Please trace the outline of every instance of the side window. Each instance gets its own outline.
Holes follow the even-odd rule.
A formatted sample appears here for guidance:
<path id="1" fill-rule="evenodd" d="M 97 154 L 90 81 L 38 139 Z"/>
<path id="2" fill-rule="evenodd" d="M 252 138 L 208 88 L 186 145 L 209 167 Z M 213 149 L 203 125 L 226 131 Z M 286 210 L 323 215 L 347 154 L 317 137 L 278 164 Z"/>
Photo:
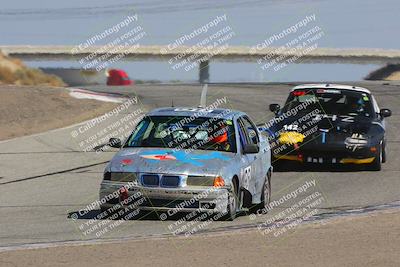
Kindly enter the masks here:
<path id="1" fill-rule="evenodd" d="M 259 138 L 257 130 L 253 124 L 247 116 L 245 116 L 241 118 L 241 120 L 245 129 L 245 132 L 249 143 L 258 144 L 259 142 Z"/>
<path id="2" fill-rule="evenodd" d="M 377 115 L 378 114 L 380 113 L 380 109 L 374 96 L 372 96 L 372 99 L 374 111 Z"/>
<path id="3" fill-rule="evenodd" d="M 238 126 L 239 136 L 242 149 L 248 142 L 249 142 L 246 136 L 245 127 L 244 129 L 243 123 L 241 119 L 238 119 Z"/>
<path id="4" fill-rule="evenodd" d="M 145 118 L 141 121 L 139 123 L 131 135 L 128 140 L 127 145 L 132 146 L 139 144 L 143 140 L 144 134 L 149 124 L 149 120 Z"/>

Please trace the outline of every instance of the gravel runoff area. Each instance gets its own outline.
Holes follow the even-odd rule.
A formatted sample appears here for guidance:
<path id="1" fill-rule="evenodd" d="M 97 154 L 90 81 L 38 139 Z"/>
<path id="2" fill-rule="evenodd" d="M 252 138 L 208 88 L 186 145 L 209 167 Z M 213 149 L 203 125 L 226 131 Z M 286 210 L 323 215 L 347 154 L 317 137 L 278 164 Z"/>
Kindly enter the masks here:
<path id="1" fill-rule="evenodd" d="M 21 136 L 43 132 L 49 130 L 67 126 L 93 118 L 111 110 L 118 105 L 111 103 L 103 102 L 95 100 L 77 99 L 69 96 L 68 90 L 63 88 L 47 87 L 13 86 L 0 85 L 0 140 L 8 139 Z"/>
<path id="2" fill-rule="evenodd" d="M 184 238 L 175 237 L 162 239 L 151 239 L 92 245 L 64 246 L 35 249 L 9 251 L 0 253 L 0 265 L 5 266 L 151 266 L 354 266 L 400 266 L 399 250 L 400 246 L 400 212 L 391 211 L 332 220 L 327 223 L 316 223 L 299 226 L 277 238 L 268 235 L 264 237 L 257 229 L 243 232 L 226 233 L 222 235 L 207 235 Z"/>

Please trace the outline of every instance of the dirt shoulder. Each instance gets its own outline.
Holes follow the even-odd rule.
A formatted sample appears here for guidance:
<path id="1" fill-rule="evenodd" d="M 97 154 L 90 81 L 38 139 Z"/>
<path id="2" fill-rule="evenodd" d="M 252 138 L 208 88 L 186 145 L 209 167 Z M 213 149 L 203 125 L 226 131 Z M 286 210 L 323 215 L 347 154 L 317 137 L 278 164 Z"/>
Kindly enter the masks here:
<path id="1" fill-rule="evenodd" d="M 57 247 L 41 249 L 12 251 L 0 253 L 0 261 L 3 266 L 168 266 L 354 266 L 400 266 L 400 212 L 392 213 L 383 212 L 368 216 L 337 219 L 326 224 L 312 224 L 300 226 L 292 233 L 277 238 L 262 235 L 257 230 L 213 236 L 198 236 L 186 238 L 175 238 L 131 241 L 114 244 Z"/>
<path id="2" fill-rule="evenodd" d="M 26 135 L 37 133 L 70 125 L 90 119 L 100 115 L 114 108 L 116 104 L 103 102 L 95 100 L 89 100 L 77 99 L 70 97 L 67 90 L 63 88 L 47 87 L 16 86 L 10 85 L 0 85 L 0 140 L 3 140 Z"/>

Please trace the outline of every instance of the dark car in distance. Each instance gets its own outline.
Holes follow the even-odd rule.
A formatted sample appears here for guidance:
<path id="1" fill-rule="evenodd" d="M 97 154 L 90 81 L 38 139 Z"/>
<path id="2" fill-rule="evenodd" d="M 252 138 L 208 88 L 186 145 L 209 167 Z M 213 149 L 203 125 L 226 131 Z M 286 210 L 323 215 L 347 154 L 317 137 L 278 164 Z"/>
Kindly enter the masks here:
<path id="1" fill-rule="evenodd" d="M 329 164 L 339 165 L 356 164 L 365 166 L 368 170 L 380 170 L 382 165 L 386 160 L 386 153 L 385 118 L 391 116 L 391 111 L 387 109 L 380 109 L 375 98 L 368 89 L 354 86 L 331 84 L 305 84 L 294 87 L 291 91 L 283 108 L 278 104 L 270 104 L 270 110 L 275 113 L 274 118 L 259 128 L 268 134 L 270 139 L 274 165 L 286 161 L 297 162 L 304 165 Z"/>

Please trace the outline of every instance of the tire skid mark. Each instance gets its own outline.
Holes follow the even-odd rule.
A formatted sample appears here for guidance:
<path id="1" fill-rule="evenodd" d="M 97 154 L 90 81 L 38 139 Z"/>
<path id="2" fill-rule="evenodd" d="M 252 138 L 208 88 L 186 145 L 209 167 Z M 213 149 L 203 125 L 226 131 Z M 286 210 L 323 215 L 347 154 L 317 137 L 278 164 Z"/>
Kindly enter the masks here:
<path id="1" fill-rule="evenodd" d="M 48 173 L 34 176 L 23 178 L 21 178 L 16 180 L 0 183 L 0 185 L 10 184 L 25 181 L 40 178 L 55 175 L 65 173 L 82 169 L 95 166 L 101 165 L 109 162 L 108 160 L 102 162 L 86 165 L 81 166 L 65 170 Z"/>

